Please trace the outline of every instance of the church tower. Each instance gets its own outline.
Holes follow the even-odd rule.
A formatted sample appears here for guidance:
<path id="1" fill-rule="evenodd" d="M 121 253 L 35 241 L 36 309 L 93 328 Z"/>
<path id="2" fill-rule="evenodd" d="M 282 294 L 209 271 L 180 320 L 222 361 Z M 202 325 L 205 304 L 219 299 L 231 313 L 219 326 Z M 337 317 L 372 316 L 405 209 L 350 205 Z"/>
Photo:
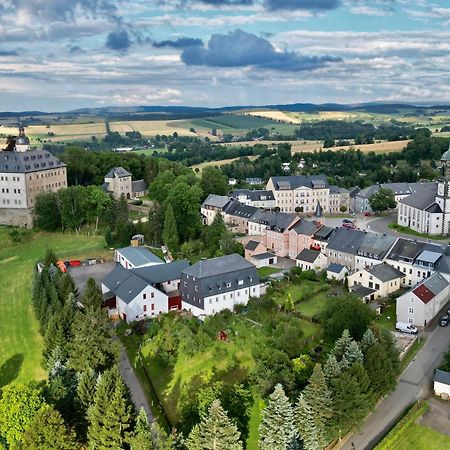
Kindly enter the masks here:
<path id="1" fill-rule="evenodd" d="M 20 136 L 16 137 L 15 144 L 15 151 L 18 152 L 25 152 L 30 150 L 30 143 L 29 139 L 25 134 L 24 128 L 20 126 L 19 131 L 19 135 Z"/>
<path id="2" fill-rule="evenodd" d="M 450 216 L 450 144 L 448 149 L 442 156 L 440 162 L 439 171 L 440 169 L 440 175 L 438 179 L 436 202 L 440 207 L 443 213 L 442 230 L 442 234 L 448 234 L 450 230 L 449 223 L 448 223 Z"/>

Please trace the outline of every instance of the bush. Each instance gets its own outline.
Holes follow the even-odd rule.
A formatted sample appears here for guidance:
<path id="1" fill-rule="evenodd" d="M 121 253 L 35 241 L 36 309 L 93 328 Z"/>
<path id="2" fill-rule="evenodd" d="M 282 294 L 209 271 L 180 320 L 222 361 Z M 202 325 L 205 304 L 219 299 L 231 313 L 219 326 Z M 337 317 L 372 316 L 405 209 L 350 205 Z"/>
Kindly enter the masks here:
<path id="1" fill-rule="evenodd" d="M 340 209 L 340 212 L 345 213 L 347 210 L 347 206 L 343 205 L 341 205 L 339 209 Z"/>

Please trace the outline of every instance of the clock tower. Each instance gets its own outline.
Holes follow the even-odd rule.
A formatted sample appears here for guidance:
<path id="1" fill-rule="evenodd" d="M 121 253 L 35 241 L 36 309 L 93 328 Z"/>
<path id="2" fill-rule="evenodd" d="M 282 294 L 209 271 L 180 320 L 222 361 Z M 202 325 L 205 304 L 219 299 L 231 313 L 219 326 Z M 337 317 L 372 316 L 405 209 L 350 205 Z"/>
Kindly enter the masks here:
<path id="1" fill-rule="evenodd" d="M 442 234 L 448 234 L 450 230 L 448 221 L 450 217 L 450 144 L 448 149 L 442 156 L 440 162 L 439 171 L 440 169 L 440 175 L 438 179 L 436 202 L 440 207 L 443 213 L 442 230 Z"/>

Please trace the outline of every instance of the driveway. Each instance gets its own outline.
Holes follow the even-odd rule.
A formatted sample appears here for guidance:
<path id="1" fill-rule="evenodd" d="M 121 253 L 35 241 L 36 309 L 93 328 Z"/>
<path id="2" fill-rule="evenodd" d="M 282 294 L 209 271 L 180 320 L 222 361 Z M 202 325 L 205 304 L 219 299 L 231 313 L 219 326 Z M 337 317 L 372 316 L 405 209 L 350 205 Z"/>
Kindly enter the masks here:
<path id="1" fill-rule="evenodd" d="M 369 450 L 373 449 L 400 417 L 407 407 L 419 399 L 427 398 L 431 394 L 434 371 L 440 364 L 450 342 L 450 327 L 439 327 L 435 322 L 429 332 L 423 332 L 428 335 L 427 340 L 422 348 L 400 377 L 396 388 L 389 396 L 385 397 L 363 425 L 361 429 L 348 439 L 341 448 L 345 450 Z"/>
<path id="2" fill-rule="evenodd" d="M 68 271 L 74 280 L 76 286 L 80 294 L 82 293 L 85 287 L 87 281 L 90 277 L 94 278 L 99 285 L 101 284 L 101 280 L 110 272 L 114 269 L 116 263 L 101 263 L 103 264 L 88 265 L 76 267 L 72 267 L 68 269 Z"/>
<path id="3" fill-rule="evenodd" d="M 450 419 L 450 402 L 446 401 L 433 397 L 428 400 L 429 407 L 423 416 L 419 419 L 418 423 L 424 426 L 435 429 L 437 431 L 450 437 L 450 431 L 449 427 Z"/>

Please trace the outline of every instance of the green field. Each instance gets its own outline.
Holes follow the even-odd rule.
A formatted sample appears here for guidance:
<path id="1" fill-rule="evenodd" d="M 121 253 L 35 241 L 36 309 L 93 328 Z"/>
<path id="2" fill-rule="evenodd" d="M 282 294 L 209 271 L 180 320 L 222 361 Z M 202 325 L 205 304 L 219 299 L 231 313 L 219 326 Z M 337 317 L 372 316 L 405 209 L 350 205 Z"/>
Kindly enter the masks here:
<path id="1" fill-rule="evenodd" d="M 50 234 L 27 232 L 20 243 L 13 243 L 8 233 L 11 229 L 0 226 L 0 284 L 2 291 L 0 298 L 0 315 L 2 322 L 0 328 L 0 387 L 14 381 L 22 383 L 34 380 L 44 379 L 45 374 L 40 366 L 42 345 L 42 340 L 38 332 L 38 326 L 31 307 L 31 290 L 33 273 L 36 262 L 43 258 L 47 249 L 51 247 L 60 258 L 71 257 L 101 256 L 105 253 L 103 237 L 98 236 L 92 237 L 63 234 Z"/>
<path id="2" fill-rule="evenodd" d="M 258 269 L 257 270 L 258 274 L 260 278 L 265 278 L 273 274 L 278 273 L 282 270 L 281 269 L 273 267 L 262 267 Z"/>

